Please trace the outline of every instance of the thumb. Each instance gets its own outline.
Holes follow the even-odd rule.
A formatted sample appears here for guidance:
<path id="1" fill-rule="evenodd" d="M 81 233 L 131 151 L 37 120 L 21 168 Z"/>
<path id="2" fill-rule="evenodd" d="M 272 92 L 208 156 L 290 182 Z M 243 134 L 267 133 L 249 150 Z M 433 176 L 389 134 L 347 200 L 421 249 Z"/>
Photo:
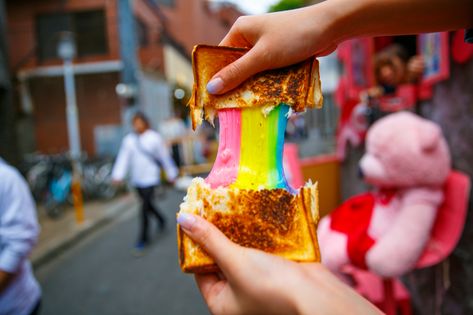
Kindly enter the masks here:
<path id="1" fill-rule="evenodd" d="M 187 213 L 178 213 L 177 222 L 182 229 L 192 240 L 200 245 L 204 249 L 207 254 L 211 256 L 224 274 L 232 274 L 238 266 L 235 262 L 240 255 L 241 247 L 231 241 L 219 230 L 212 224 L 199 216 Z"/>
<path id="2" fill-rule="evenodd" d="M 225 67 L 213 76 L 207 85 L 207 91 L 211 94 L 222 94 L 236 87 L 251 76 L 266 69 L 264 58 L 264 52 L 260 45 L 256 45 L 240 58 Z"/>

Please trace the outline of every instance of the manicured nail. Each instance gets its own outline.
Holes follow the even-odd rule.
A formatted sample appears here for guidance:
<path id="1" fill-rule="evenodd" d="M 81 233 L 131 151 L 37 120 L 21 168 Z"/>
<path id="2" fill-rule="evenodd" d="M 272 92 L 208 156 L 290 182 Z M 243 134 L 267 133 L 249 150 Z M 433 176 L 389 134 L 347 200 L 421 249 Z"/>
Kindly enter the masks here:
<path id="1" fill-rule="evenodd" d="M 188 230 L 192 229 L 192 228 L 196 221 L 196 219 L 194 216 L 194 215 L 186 213 L 179 213 L 178 217 L 177 218 L 177 223 L 183 228 Z"/>
<path id="2" fill-rule="evenodd" d="M 215 94 L 220 92 L 223 88 L 223 80 L 219 77 L 218 77 L 209 81 L 206 87 L 207 87 L 207 91 L 211 94 Z"/>

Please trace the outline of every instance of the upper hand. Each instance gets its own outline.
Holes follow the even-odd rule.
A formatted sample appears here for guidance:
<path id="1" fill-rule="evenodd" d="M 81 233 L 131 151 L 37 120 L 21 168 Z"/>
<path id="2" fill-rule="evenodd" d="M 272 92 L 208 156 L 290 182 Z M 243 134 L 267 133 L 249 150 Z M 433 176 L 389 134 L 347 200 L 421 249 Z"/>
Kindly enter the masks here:
<path id="1" fill-rule="evenodd" d="M 219 273 L 195 274 L 196 281 L 203 296 L 212 314 L 315 314 L 381 314 L 377 309 L 340 281 L 319 263 L 297 263 L 257 250 L 242 247 L 232 242 L 212 224 L 197 216 L 179 214 L 178 221 L 181 227 L 186 234 L 202 246 L 205 251 L 212 257 L 220 269 Z"/>
<path id="2" fill-rule="evenodd" d="M 221 94 L 237 86 L 253 74 L 269 69 L 291 65 L 315 55 L 320 56 L 328 54 L 335 50 L 339 41 L 333 33 L 335 19 L 332 10 L 324 10 L 324 3 L 313 6 L 294 10 L 251 16 L 243 16 L 237 20 L 220 44 L 221 46 L 244 47 L 251 48 L 246 54 L 214 75 L 212 79 L 207 86 L 209 92 L 213 94 Z"/>

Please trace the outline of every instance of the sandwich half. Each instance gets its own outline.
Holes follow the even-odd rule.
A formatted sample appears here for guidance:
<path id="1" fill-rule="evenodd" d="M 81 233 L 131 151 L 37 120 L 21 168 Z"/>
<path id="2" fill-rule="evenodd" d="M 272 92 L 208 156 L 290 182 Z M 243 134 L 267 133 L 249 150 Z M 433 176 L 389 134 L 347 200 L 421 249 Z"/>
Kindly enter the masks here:
<path id="1" fill-rule="evenodd" d="M 220 230 L 231 240 L 243 246 L 257 249 L 295 261 L 302 262 L 309 262 L 320 261 L 320 256 L 316 232 L 316 226 L 319 220 L 317 184 L 308 184 L 300 189 L 296 196 L 284 189 L 275 189 L 249 190 L 234 188 L 222 188 L 213 189 L 201 178 L 195 178 L 192 183 L 180 207 L 181 212 L 199 215 L 215 225 Z M 180 264 L 181 268 L 184 272 L 201 273 L 216 271 L 217 267 L 212 260 L 201 247 L 194 242 L 178 227 L 178 245 Z"/>
<path id="2" fill-rule="evenodd" d="M 206 85 L 215 74 L 224 67 L 244 55 L 249 49 L 229 47 L 198 45 L 193 49 L 192 60 L 194 79 L 194 86 L 189 104 L 191 112 L 192 125 L 194 129 L 201 124 L 204 118 L 212 123 L 216 115 L 216 111 L 220 109 L 231 108 L 260 107 L 271 108 L 283 103 L 291 107 L 294 112 L 302 112 L 309 108 L 322 107 L 323 99 L 319 74 L 319 64 L 316 58 L 310 58 L 302 62 L 283 68 L 264 71 L 253 76 L 244 82 L 238 87 L 222 95 L 212 95 L 207 92 Z"/>

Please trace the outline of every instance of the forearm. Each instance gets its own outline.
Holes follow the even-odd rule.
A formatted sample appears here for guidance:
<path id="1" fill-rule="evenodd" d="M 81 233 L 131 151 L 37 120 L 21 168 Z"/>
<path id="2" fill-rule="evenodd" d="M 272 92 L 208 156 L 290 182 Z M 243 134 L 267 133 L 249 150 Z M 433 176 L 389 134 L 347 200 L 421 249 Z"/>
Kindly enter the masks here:
<path id="1" fill-rule="evenodd" d="M 13 274 L 0 270 L 0 294 L 6 289 L 13 278 Z"/>
<path id="2" fill-rule="evenodd" d="M 296 285 L 291 288 L 291 283 L 288 283 L 290 290 L 287 290 L 290 295 L 291 299 L 297 314 L 301 315 L 318 314 L 337 314 L 370 315 L 378 315 L 383 314 L 379 310 L 368 301 L 340 280 L 323 266 L 316 263 L 314 264 L 300 264 L 304 271 L 300 274 L 293 277 L 300 280 L 296 280 Z M 331 300 L 337 303 L 324 303 Z"/>
<path id="3" fill-rule="evenodd" d="M 467 0 L 382 0 L 360 0 L 356 1 L 350 0 L 328 0 L 312 7 L 311 10 L 323 9 L 334 18 L 334 35 L 339 42 L 353 37 L 410 34 L 427 32 L 446 31 L 473 27 L 473 0 Z"/>

